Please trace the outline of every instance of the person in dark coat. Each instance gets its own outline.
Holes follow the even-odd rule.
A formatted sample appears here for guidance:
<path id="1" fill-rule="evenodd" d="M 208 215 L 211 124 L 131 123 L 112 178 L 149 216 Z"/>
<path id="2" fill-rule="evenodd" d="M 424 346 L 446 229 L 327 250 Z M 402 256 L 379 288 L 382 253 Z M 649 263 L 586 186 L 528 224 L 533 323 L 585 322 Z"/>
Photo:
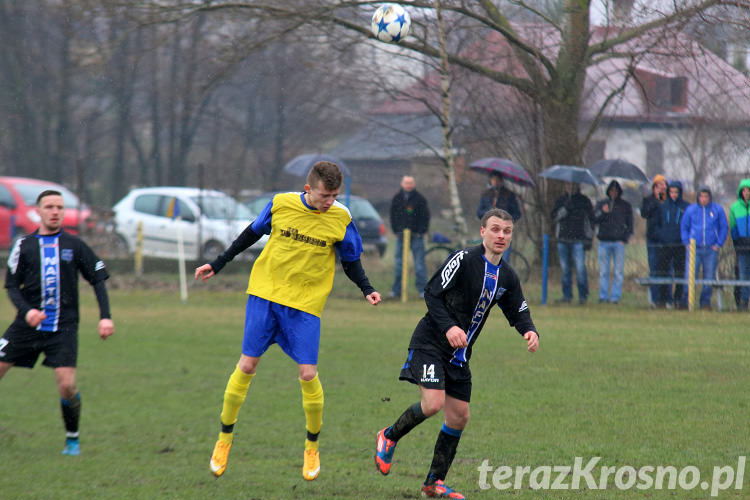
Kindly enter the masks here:
<path id="1" fill-rule="evenodd" d="M 504 210 L 510 214 L 515 224 L 521 217 L 521 210 L 515 193 L 503 185 L 503 177 L 499 172 L 495 171 L 490 173 L 489 182 L 489 186 L 481 195 L 477 210 L 477 216 L 480 220 L 488 210 L 494 208 L 498 208 Z M 512 250 L 510 246 L 504 254 L 503 259 L 508 261 Z"/>
<path id="2" fill-rule="evenodd" d="M 392 230 L 397 236 L 394 260 L 394 283 L 390 294 L 393 298 L 401 295 L 403 253 L 403 232 L 406 228 L 411 231 L 410 247 L 413 255 L 416 278 L 416 287 L 420 297 L 424 298 L 424 289 L 427 279 L 426 274 L 424 236 L 429 229 L 430 215 L 428 204 L 424 196 L 416 190 L 416 183 L 413 176 L 406 175 L 402 178 L 400 191 L 393 197 L 390 212 L 390 219 Z"/>
<path id="3" fill-rule="evenodd" d="M 612 180 L 607 188 L 607 198 L 598 202 L 594 210 L 594 222 L 600 226 L 598 231 L 599 297 L 599 303 L 610 302 L 616 304 L 621 300 L 624 277 L 625 246 L 633 232 L 633 215 L 632 206 L 622 198 L 622 189 L 618 181 Z M 613 264 L 613 274 L 610 294 L 610 260 Z"/>
<path id="4" fill-rule="evenodd" d="M 651 190 L 651 194 L 643 198 L 640 209 L 640 214 L 642 218 L 646 219 L 646 239 L 647 255 L 650 277 L 657 277 L 657 266 L 659 239 L 658 230 L 660 214 L 659 207 L 666 201 L 667 195 L 667 180 L 661 173 L 654 176 Z M 656 302 L 658 291 L 657 285 L 652 285 L 649 289 L 649 304 L 653 306 Z"/>
<path id="5" fill-rule="evenodd" d="M 682 198 L 682 184 L 678 181 L 673 181 L 669 183 L 667 200 L 659 208 L 659 222 L 656 229 L 658 239 L 657 264 L 657 277 L 672 277 L 683 278 L 685 265 L 685 250 L 681 238 L 681 222 L 689 203 Z M 685 308 L 686 304 L 684 297 L 684 288 L 682 284 L 677 284 L 673 289 L 672 285 L 657 285 L 658 290 L 655 300 L 655 307 L 668 307 Z"/>
<path id="6" fill-rule="evenodd" d="M 593 218 L 593 211 L 590 199 L 580 192 L 580 185 L 576 183 L 566 183 L 566 193 L 559 197 L 556 201 L 550 216 L 556 227 L 557 249 L 561 270 L 562 297 L 555 302 L 570 303 L 572 299 L 572 270 L 575 266 L 579 304 L 586 304 L 589 290 L 586 271 L 585 252 L 589 249 L 593 233 L 591 222 Z"/>
<path id="7" fill-rule="evenodd" d="M 482 192 L 477 210 L 477 216 L 480 220 L 484 215 L 486 211 L 492 208 L 499 208 L 504 210 L 510 214 L 515 224 L 521 217 L 521 210 L 516 195 L 509 189 L 503 185 L 503 176 L 498 172 L 491 172 L 489 180 L 490 185 L 486 190 Z"/>

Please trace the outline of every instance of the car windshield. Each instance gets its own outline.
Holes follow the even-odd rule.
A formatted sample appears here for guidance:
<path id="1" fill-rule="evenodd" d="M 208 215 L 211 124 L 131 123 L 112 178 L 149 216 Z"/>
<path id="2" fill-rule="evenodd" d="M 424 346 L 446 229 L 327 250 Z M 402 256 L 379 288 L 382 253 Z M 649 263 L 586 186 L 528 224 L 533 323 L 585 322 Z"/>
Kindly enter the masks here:
<path id="1" fill-rule="evenodd" d="M 55 185 L 25 184 L 18 183 L 14 186 L 23 199 L 25 204 L 28 206 L 36 205 L 37 196 L 43 191 L 48 190 L 53 190 L 61 192 L 64 202 L 65 207 L 71 209 L 77 209 L 79 206 L 79 201 L 75 194 L 74 194 L 64 187 Z"/>
<path id="2" fill-rule="evenodd" d="M 260 214 L 263 209 L 271 199 L 273 195 L 263 195 L 259 197 L 250 201 L 246 202 L 245 206 L 254 214 Z"/>
<path id="3" fill-rule="evenodd" d="M 349 208 L 353 219 L 379 219 L 380 217 L 378 213 L 369 201 L 362 199 L 352 198 Z M 340 201 L 344 202 L 346 197 L 340 197 Z"/>
<path id="4" fill-rule="evenodd" d="M 228 196 L 210 195 L 205 195 L 201 196 L 195 196 L 191 198 L 197 205 L 202 206 L 203 215 L 211 219 L 240 219 L 245 220 L 252 219 L 254 216 L 245 206 L 237 202 L 232 198 Z"/>

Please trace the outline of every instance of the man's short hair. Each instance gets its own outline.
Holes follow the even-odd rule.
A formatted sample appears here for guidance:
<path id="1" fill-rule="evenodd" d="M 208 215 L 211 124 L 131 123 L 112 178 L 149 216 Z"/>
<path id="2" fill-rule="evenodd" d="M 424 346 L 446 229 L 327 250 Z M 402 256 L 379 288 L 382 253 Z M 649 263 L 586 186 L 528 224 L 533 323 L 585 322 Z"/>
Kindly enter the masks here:
<path id="1" fill-rule="evenodd" d="M 41 200 L 45 197 L 48 196 L 62 196 L 62 193 L 59 191 L 51 189 L 49 189 L 42 191 L 37 197 L 36 202 L 37 206 L 40 205 Z"/>
<path id="2" fill-rule="evenodd" d="M 319 181 L 322 181 L 323 185 L 326 190 L 334 190 L 339 188 L 342 184 L 343 176 L 339 167 L 334 163 L 327 161 L 319 161 L 314 164 L 307 177 L 306 183 L 312 187 L 317 187 Z"/>
<path id="3" fill-rule="evenodd" d="M 481 227 L 486 227 L 488 221 L 490 217 L 496 217 L 500 219 L 513 222 L 512 216 L 505 210 L 498 208 L 491 208 L 484 213 L 481 220 Z"/>

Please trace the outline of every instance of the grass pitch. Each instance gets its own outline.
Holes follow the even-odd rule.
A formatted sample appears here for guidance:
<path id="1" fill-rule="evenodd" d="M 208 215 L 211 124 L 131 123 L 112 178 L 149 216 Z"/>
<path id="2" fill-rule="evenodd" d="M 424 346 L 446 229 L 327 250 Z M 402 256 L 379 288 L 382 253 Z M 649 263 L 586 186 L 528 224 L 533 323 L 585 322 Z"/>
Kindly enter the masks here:
<path id="1" fill-rule="evenodd" d="M 80 457 L 61 457 L 64 435 L 52 371 L 39 365 L 33 370 L 12 369 L 0 383 L 0 459 L 3 469 L 0 499 L 273 499 L 318 498 L 323 499 L 416 498 L 430 462 L 434 441 L 442 421 L 440 416 L 427 420 L 399 443 L 391 474 L 384 478 L 375 470 L 372 459 L 375 433 L 418 399 L 418 389 L 397 379 L 413 326 L 425 311 L 422 302 L 387 302 L 371 308 L 340 274 L 324 314 L 319 366 L 326 399 L 321 445 L 322 471 L 317 481 L 305 482 L 301 476 L 304 424 L 296 365 L 275 346 L 263 357 L 240 416 L 226 474 L 217 481 L 209 473 L 208 460 L 219 429 L 218 421 L 224 386 L 240 353 L 246 273 L 216 277 L 217 287 L 193 286 L 188 304 L 181 304 L 177 292 L 160 289 L 112 290 L 110 294 L 117 332 L 102 343 L 95 332 L 96 309 L 93 295 L 84 284 L 78 380 L 83 402 Z M 602 457 L 593 475 L 598 482 L 600 466 L 695 466 L 709 480 L 714 466 L 737 466 L 739 456 L 747 455 L 750 405 L 750 341 L 746 314 L 646 310 L 641 299 L 615 306 L 541 307 L 533 286 L 526 293 L 542 339 L 539 352 L 531 355 L 497 309 L 480 337 L 472 361 L 474 380 L 471 416 L 447 482 L 470 498 L 522 497 L 527 498 L 710 498 L 710 490 L 617 489 L 611 476 L 605 491 L 588 489 L 584 481 L 577 490 L 532 490 L 527 474 L 520 489 L 496 490 L 490 473 L 482 486 L 478 469 L 485 461 L 492 467 L 573 466 L 575 458 Z M 719 498 L 750 498 L 750 476 L 739 490 L 720 491 Z M 0 307 L 8 323 L 14 311 L 6 299 Z"/>

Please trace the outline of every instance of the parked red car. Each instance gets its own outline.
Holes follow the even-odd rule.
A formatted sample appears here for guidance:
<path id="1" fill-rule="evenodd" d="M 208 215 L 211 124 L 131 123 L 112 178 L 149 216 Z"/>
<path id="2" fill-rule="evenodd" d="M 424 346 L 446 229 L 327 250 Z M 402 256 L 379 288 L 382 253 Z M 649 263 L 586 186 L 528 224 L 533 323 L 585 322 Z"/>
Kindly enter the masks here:
<path id="1" fill-rule="evenodd" d="M 10 210 L 4 206 L 0 206 L 0 248 L 8 248 L 10 245 L 11 239 L 10 220 L 11 222 Z"/>
<path id="2" fill-rule="evenodd" d="M 37 228 L 39 223 L 39 217 L 36 211 L 36 198 L 43 190 L 52 189 L 61 192 L 65 203 L 65 215 L 63 221 L 63 228 L 70 233 L 78 234 L 78 229 L 86 223 L 92 212 L 86 207 L 81 205 L 77 196 L 63 186 L 53 182 L 29 178 L 0 176 L 0 207 L 6 207 L 14 219 L 14 237 L 29 234 Z M 0 247 L 5 242 L 9 243 L 10 233 L 10 223 L 5 221 L 0 213 Z"/>

